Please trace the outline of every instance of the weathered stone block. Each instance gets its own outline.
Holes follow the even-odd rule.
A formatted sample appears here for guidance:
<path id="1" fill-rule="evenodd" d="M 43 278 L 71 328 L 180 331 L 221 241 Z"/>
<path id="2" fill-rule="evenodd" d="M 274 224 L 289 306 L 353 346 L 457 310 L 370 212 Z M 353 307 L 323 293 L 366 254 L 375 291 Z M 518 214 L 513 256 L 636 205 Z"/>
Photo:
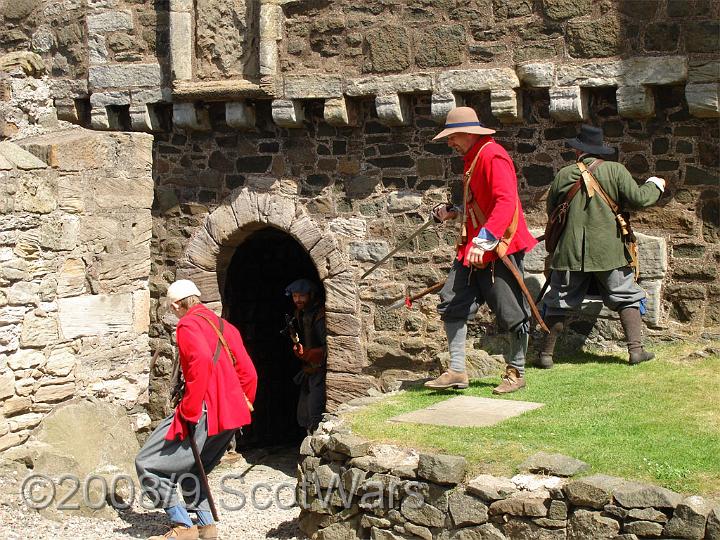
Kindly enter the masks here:
<path id="1" fill-rule="evenodd" d="M 152 64 L 131 64 L 125 65 L 121 64 L 108 66 L 91 66 L 89 69 L 89 84 L 91 89 L 139 87 L 140 86 L 159 86 L 161 82 L 160 64 L 154 63 Z"/>
<path id="2" fill-rule="evenodd" d="M 490 515 L 502 515 L 506 514 L 515 516 L 540 517 L 546 517 L 547 515 L 550 502 L 550 498 L 546 496 L 542 496 L 540 492 L 536 493 L 530 492 L 521 492 L 512 495 L 505 499 L 496 501 L 490 504 L 489 511 Z"/>
<path id="3" fill-rule="evenodd" d="M 374 240 L 369 240 L 365 241 L 360 241 L 350 242 L 349 247 L 349 254 L 352 259 L 358 260 L 364 262 L 376 262 L 380 260 L 389 253 L 389 248 L 386 241 Z"/>
<path id="4" fill-rule="evenodd" d="M 415 59 L 416 64 L 421 68 L 434 67 L 446 67 L 461 64 L 464 59 L 464 51 L 466 47 L 466 39 L 464 26 L 459 24 L 452 25 L 432 27 L 425 30 L 422 34 L 422 46 L 419 47 Z"/>
<path id="5" fill-rule="evenodd" d="M 133 326 L 133 311 L 132 294 L 119 294 L 115 295 L 90 295 L 58 299 L 59 323 L 62 334 L 65 339 L 73 339 L 80 336 L 102 335 L 107 333 L 131 331 Z"/>
<path id="6" fill-rule="evenodd" d="M 494 88 L 491 92 L 491 110 L 493 115 L 498 119 L 506 123 L 516 123 L 522 121 L 522 94 L 510 89 L 500 90 Z"/>
<path id="7" fill-rule="evenodd" d="M 607 504 L 611 501 L 613 491 L 618 488 L 624 485 L 625 481 L 624 479 L 602 475 L 594 475 L 588 477 L 573 481 L 565 485 L 563 490 L 570 503 L 576 506 L 581 506 L 598 509 L 602 509 Z"/>
<path id="8" fill-rule="evenodd" d="M 563 20 L 586 14 L 589 12 L 592 4 L 591 0 L 543 0 L 543 11 L 548 17 L 554 20 Z"/>
<path id="9" fill-rule="evenodd" d="M 568 522 L 568 527 L 567 536 L 568 540 L 583 540 L 588 538 L 599 539 L 612 539 L 620 532 L 620 524 L 615 520 L 611 518 L 603 516 L 600 512 L 595 512 L 579 509 L 573 513 Z"/>
<path id="10" fill-rule="evenodd" d="M 467 463 L 465 457 L 439 454 L 420 454 L 418 466 L 418 477 L 440 484 L 457 484 L 462 482 L 467 468 Z"/>
<path id="11" fill-rule="evenodd" d="M 341 97 L 343 93 L 343 78 L 337 75 L 327 75 L 315 74 L 313 75 L 286 75 L 284 78 L 284 97 L 289 100 L 298 99 L 312 99 L 335 98 Z"/>
<path id="12" fill-rule="evenodd" d="M 583 120 L 588 117 L 588 105 L 587 92 L 578 86 L 569 86 L 567 87 L 551 87 L 549 91 L 550 95 L 550 113 L 553 118 L 559 121 L 575 122 Z"/>
<path id="13" fill-rule="evenodd" d="M 595 21 L 572 21 L 568 23 L 566 31 L 566 41 L 570 55 L 576 58 L 591 58 L 615 56 L 621 52 L 622 42 L 622 34 L 620 22 L 616 17 L 604 17 L 602 25 L 597 25 Z"/>
<path id="14" fill-rule="evenodd" d="M 358 117 L 357 107 L 353 104 L 343 97 L 327 99 L 324 106 L 324 118 L 327 123 L 333 126 L 344 127 L 353 126 L 357 125 Z"/>
<path id="15" fill-rule="evenodd" d="M 449 512 L 456 527 L 484 524 L 488 519 L 488 507 L 477 498 L 458 491 L 453 491 L 448 498 Z"/>
<path id="16" fill-rule="evenodd" d="M 364 70 L 382 73 L 387 72 L 401 71 L 407 69 L 411 65 L 410 36 L 407 28 L 401 26 L 385 25 L 368 31 L 365 36 L 368 46 L 368 54 L 366 58 L 366 66 Z"/>
<path id="17" fill-rule="evenodd" d="M 406 497 L 401 504 L 401 512 L 404 517 L 417 524 L 429 527 L 442 527 L 445 522 L 445 516 L 443 512 L 433 506 L 420 501 L 412 497 Z"/>
<path id="18" fill-rule="evenodd" d="M 169 51 L 171 62 L 171 69 L 175 80 L 189 80 L 193 78 L 193 52 L 194 34 L 191 9 L 183 12 L 171 10 L 169 14 Z"/>
<path id="19" fill-rule="evenodd" d="M 327 336 L 328 365 L 328 369 L 332 371 L 351 373 L 360 373 L 367 364 L 366 356 L 359 338 L 350 336 Z"/>
<path id="20" fill-rule="evenodd" d="M 437 83 L 438 90 L 443 93 L 452 92 L 473 92 L 496 89 L 497 90 L 505 90 L 520 87 L 520 82 L 515 70 L 508 68 L 489 68 L 487 69 L 461 70 L 451 70 L 443 72 L 438 76 Z"/>
<path id="21" fill-rule="evenodd" d="M 620 115 L 628 118 L 648 118 L 655 114 L 655 103 L 652 91 L 649 87 L 643 86 L 638 86 L 634 87 L 628 86 L 622 86 L 617 89 L 616 93 L 618 112 Z"/>
<path id="22" fill-rule="evenodd" d="M 459 96 L 457 96 L 451 92 L 440 93 L 434 92 L 431 97 L 431 115 L 436 122 L 444 125 L 448 112 L 454 108 L 464 105 L 464 100 Z"/>
<path id="23" fill-rule="evenodd" d="M 391 126 L 400 126 L 409 124 L 410 118 L 410 103 L 408 97 L 398 94 L 387 94 L 385 95 L 380 95 L 375 98 L 375 105 L 378 117 L 382 123 Z"/>
<path id="24" fill-rule="evenodd" d="M 208 110 L 204 107 L 197 106 L 193 103 L 177 102 L 173 104 L 173 124 L 181 129 L 201 131 L 209 131 L 211 128 Z"/>
<path id="25" fill-rule="evenodd" d="M 302 103 L 296 100 L 273 100 L 272 105 L 272 116 L 273 120 L 278 126 L 288 128 L 297 128 L 302 127 L 305 118 L 304 113 L 304 109 Z"/>
<path id="26" fill-rule="evenodd" d="M 132 14 L 130 11 L 107 11 L 101 13 L 93 14 L 89 14 L 86 18 L 88 30 L 89 34 L 111 32 L 126 30 L 131 30 L 134 28 Z"/>
<path id="27" fill-rule="evenodd" d="M 636 233 L 639 254 L 641 279 L 660 279 L 664 278 L 667 272 L 667 242 L 665 238 L 646 235 L 642 233 Z"/>
<path id="28" fill-rule="evenodd" d="M 23 321 L 21 338 L 20 339 L 20 345 L 24 347 L 42 347 L 56 342 L 58 338 L 58 322 L 54 313 L 39 316 L 29 312 L 25 317 Z"/>
<path id="29" fill-rule="evenodd" d="M 720 117 L 720 83 L 714 82 L 715 83 L 691 84 L 687 84 L 685 88 L 685 92 L 689 110 L 692 115 L 703 118 L 711 118 Z"/>
<path id="30" fill-rule="evenodd" d="M 351 273 L 343 273 L 327 279 L 324 282 L 326 293 L 326 311 L 331 312 L 355 314 L 357 311 L 357 287 Z"/>
<path id="31" fill-rule="evenodd" d="M 666 526 L 665 531 L 666 535 L 682 538 L 699 540 L 705 537 L 706 523 L 712 509 L 711 504 L 701 497 L 697 496 L 692 496 L 683 500 L 675 509 L 672 517 Z"/>
<path id="32" fill-rule="evenodd" d="M 628 482 L 614 490 L 613 496 L 618 504 L 626 508 L 646 508 L 650 507 L 661 508 L 670 508 L 674 509 L 683 499 L 680 495 L 665 488 L 633 482 Z"/>
<path id="33" fill-rule="evenodd" d="M 526 470 L 534 473 L 543 474 L 547 474 L 555 476 L 569 477 L 585 471 L 590 467 L 587 464 L 571 457 L 558 454 L 549 454 L 542 452 L 538 452 L 527 459 L 519 466 L 520 470 Z"/>
<path id="34" fill-rule="evenodd" d="M 553 86 L 555 77 L 555 65 L 552 63 L 527 63 L 518 66 L 517 70 L 517 74 L 520 80 L 529 87 L 548 88 Z"/>

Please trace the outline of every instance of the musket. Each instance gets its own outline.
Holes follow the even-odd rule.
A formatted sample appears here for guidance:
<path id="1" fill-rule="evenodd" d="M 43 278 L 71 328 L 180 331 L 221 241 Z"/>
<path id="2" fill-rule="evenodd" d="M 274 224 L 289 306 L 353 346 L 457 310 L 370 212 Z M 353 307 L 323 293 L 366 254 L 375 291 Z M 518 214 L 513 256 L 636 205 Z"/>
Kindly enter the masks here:
<path id="1" fill-rule="evenodd" d="M 452 208 L 451 204 L 441 203 L 436 205 L 431 212 L 431 217 L 412 234 L 400 243 L 391 251 L 362 275 L 360 279 L 363 279 L 388 260 L 392 256 L 408 244 L 430 226 L 441 222 L 435 215 L 435 209 L 444 204 L 448 210 Z"/>

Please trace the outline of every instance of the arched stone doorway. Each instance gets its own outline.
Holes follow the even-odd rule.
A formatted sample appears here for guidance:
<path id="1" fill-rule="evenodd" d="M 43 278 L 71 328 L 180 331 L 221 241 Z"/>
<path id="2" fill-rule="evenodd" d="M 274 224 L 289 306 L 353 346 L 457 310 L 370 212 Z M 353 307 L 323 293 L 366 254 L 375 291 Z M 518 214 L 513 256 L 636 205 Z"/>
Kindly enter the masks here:
<path id="1" fill-rule="evenodd" d="M 314 263 L 302 246 L 287 233 L 273 227 L 266 227 L 253 233 L 237 247 L 226 272 L 223 300 L 223 316 L 240 329 L 246 347 L 258 371 L 258 391 L 252 425 L 245 429 L 240 443 L 241 447 L 262 446 L 299 442 L 306 434 L 297 424 L 295 411 L 298 397 L 298 388 L 293 382 L 293 378 L 300 368 L 300 363 L 291 352 L 289 338 L 280 334 L 285 322 L 285 314 L 293 313 L 293 304 L 284 293 L 285 287 L 295 279 L 304 278 L 320 283 Z M 324 293 L 319 300 L 324 303 Z"/>
<path id="2" fill-rule="evenodd" d="M 203 226 L 194 233 L 178 266 L 177 279 L 193 279 L 201 290 L 205 303 L 218 313 L 223 313 L 226 288 L 238 266 L 244 265 L 242 258 L 233 259 L 246 241 L 251 246 L 255 239 L 270 235 L 291 240 L 300 248 L 311 263 L 324 290 L 328 343 L 327 408 L 333 410 L 340 404 L 354 397 L 368 395 L 368 390 L 377 386 L 375 379 L 362 373 L 367 364 L 367 357 L 361 331 L 360 304 L 353 271 L 333 234 L 314 220 L 296 198 L 279 192 L 260 192 L 247 188 L 241 188 L 233 192 L 221 205 L 208 215 Z M 260 425 L 263 421 L 259 410 L 254 417 Z M 281 340 L 278 327 L 277 340 Z"/>

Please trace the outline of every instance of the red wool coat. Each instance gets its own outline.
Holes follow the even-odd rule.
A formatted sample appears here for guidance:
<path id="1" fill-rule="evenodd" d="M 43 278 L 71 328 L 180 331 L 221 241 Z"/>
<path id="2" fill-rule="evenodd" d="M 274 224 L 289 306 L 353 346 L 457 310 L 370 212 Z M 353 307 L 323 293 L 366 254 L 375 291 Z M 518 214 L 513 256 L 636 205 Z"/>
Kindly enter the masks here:
<path id="1" fill-rule="evenodd" d="M 467 241 L 458 247 L 457 259 L 467 266 L 466 257 L 469 250 L 472 246 L 472 240 L 483 226 L 496 238 L 500 239 L 511 223 L 517 205 L 519 212 L 517 230 L 510 243 L 507 255 L 520 251 L 530 251 L 538 242 L 528 230 L 517 192 L 517 179 L 513 163 L 505 149 L 488 136 L 483 136 L 468 152 L 464 157 L 464 173 L 469 169 L 477 153 L 486 142 L 491 142 L 483 148 L 475 166 L 470 182 L 471 191 L 486 219 L 486 223 L 475 228 L 467 211 L 465 215 L 467 234 Z M 498 258 L 494 251 L 484 252 L 482 262 L 487 263 Z"/>
<path id="2" fill-rule="evenodd" d="M 199 304 L 191 307 L 177 324 L 177 340 L 182 372 L 185 379 L 185 392 L 176 410 L 174 419 L 165 437 L 165 440 L 184 439 L 188 434 L 184 419 L 194 423 L 201 418 L 204 402 L 207 408 L 208 435 L 212 436 L 228 429 L 235 429 L 250 423 L 251 417 L 243 392 L 252 403 L 255 399 L 257 386 L 257 375 L 253 364 L 245 349 L 239 331 L 225 320 L 223 335 L 236 359 L 235 367 L 222 348 L 216 365 L 212 361 L 218 341 L 217 335 L 208 322 L 196 314 L 201 313 L 219 326 L 219 318 L 204 305 Z"/>

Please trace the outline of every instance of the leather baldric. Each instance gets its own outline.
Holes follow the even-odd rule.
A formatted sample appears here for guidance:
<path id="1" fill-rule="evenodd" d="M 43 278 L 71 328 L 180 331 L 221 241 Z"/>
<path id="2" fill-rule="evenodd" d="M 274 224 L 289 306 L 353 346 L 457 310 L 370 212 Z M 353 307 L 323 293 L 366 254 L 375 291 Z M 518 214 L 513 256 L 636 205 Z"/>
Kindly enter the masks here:
<path id="1" fill-rule="evenodd" d="M 218 337 L 218 342 L 213 359 L 213 365 L 215 365 L 219 359 L 220 347 L 224 349 L 229 359 L 231 359 L 233 366 L 235 366 L 237 362 L 233 353 L 223 335 L 222 330 L 224 326 L 224 322 L 222 318 L 219 318 L 220 329 L 213 323 L 211 319 L 204 315 L 196 312 L 195 315 L 206 321 L 213 329 Z M 250 413 L 254 411 L 253 405 L 247 397 L 241 387 L 241 389 Z"/>

